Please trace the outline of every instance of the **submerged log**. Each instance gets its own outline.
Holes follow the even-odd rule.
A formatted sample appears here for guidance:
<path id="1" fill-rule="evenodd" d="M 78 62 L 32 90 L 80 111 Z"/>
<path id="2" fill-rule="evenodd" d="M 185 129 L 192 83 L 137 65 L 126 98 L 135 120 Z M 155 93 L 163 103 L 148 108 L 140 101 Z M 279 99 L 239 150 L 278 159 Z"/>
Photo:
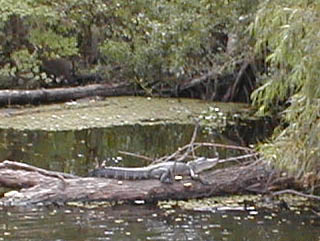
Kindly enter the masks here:
<path id="1" fill-rule="evenodd" d="M 72 201 L 128 201 L 143 200 L 147 202 L 170 199 L 188 199 L 230 194 L 238 194 L 252 192 L 267 191 L 270 178 L 274 173 L 266 164 L 260 161 L 245 165 L 237 166 L 210 171 L 201 176 L 209 181 L 211 185 L 205 185 L 199 182 L 186 178 L 180 181 L 176 181 L 172 184 L 166 184 L 162 183 L 158 180 L 139 180 L 135 181 L 88 177 L 81 177 L 63 173 L 49 171 L 18 162 L 5 161 L 0 164 L 0 186 L 5 187 L 19 189 L 4 194 L 0 201 L 0 205 L 9 206 L 15 206 L 41 204 L 45 205 L 54 204 L 61 204 Z"/>

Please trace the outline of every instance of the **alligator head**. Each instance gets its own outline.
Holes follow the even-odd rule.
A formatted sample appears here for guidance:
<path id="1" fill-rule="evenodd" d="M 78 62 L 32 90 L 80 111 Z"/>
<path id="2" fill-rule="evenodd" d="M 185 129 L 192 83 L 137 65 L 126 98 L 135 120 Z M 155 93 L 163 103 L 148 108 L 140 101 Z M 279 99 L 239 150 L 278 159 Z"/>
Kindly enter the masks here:
<path id="1" fill-rule="evenodd" d="M 188 162 L 188 164 L 194 171 L 197 174 L 201 173 L 203 171 L 208 170 L 212 168 L 219 163 L 219 158 L 208 158 L 202 157 L 195 160 Z"/>

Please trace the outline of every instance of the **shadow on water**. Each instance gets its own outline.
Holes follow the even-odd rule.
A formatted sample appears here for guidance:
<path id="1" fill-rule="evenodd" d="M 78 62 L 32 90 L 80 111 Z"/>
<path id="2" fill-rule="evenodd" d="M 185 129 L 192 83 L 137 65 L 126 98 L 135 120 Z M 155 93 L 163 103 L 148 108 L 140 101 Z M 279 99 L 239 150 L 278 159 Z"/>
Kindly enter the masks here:
<path id="1" fill-rule="evenodd" d="M 0 207 L 0 240 L 76 240 L 80 241 L 99 240 L 175 240 L 179 241 L 190 240 L 233 240 L 262 241 L 266 240 L 293 241 L 307 240 L 311 241 L 320 239 L 320 218 L 312 217 L 309 212 L 303 212 L 298 215 L 293 211 L 283 212 L 276 215 L 269 213 L 258 212 L 254 217 L 246 212 L 235 212 L 187 211 L 176 208 L 170 213 L 153 205 L 119 205 L 111 207 L 97 207 L 92 209 L 79 207 L 40 207 L 10 208 Z M 68 131 L 53 132 L 47 131 L 28 131 L 0 130 L 0 160 L 8 159 L 18 161 L 22 161 L 42 168 L 67 172 L 85 176 L 90 168 L 94 167 L 95 163 L 109 158 L 109 165 L 132 166 L 139 166 L 148 164 L 143 161 L 130 157 L 124 156 L 120 161 L 118 150 L 136 153 L 154 158 L 176 151 L 180 147 L 190 142 L 194 126 L 185 124 L 174 124 L 160 125 L 138 125 Z M 265 128 L 266 123 L 251 122 L 241 126 L 228 128 L 222 132 L 215 131 L 209 134 L 199 131 L 196 141 L 203 142 L 208 141 L 218 143 L 247 146 L 271 134 L 271 128 Z M 215 156 L 218 152 L 221 157 L 239 155 L 237 151 L 210 148 L 201 151 L 204 156 Z"/>

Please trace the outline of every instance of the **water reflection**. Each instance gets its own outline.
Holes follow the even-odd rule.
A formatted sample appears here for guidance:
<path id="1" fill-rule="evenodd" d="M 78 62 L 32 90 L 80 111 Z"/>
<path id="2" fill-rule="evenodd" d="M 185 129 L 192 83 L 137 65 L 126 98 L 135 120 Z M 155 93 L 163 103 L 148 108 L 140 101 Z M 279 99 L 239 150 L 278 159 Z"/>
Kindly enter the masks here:
<path id="1" fill-rule="evenodd" d="M 121 163 L 116 163 L 118 159 L 111 159 L 109 158 L 119 156 L 118 151 L 126 151 L 144 155 L 155 158 L 176 151 L 177 148 L 189 143 L 194 129 L 194 125 L 182 124 L 162 124 L 142 126 L 140 125 L 126 126 L 118 126 L 110 128 L 104 128 L 88 129 L 76 131 L 61 131 L 57 132 L 45 131 L 29 131 L 5 130 L 0 130 L 0 160 L 5 160 L 22 161 L 43 168 L 71 173 L 81 175 L 86 175 L 89 168 L 92 168 L 96 162 L 100 162 L 106 159 L 110 159 L 109 165 L 138 166 L 148 164 L 136 159 L 125 156 Z M 209 135 L 200 131 L 197 137 L 197 141 L 215 142 L 220 143 L 238 145 L 245 145 L 255 142 L 257 138 L 260 138 L 269 134 L 271 130 L 266 128 L 261 131 L 261 123 L 253 123 L 247 126 L 240 126 L 230 128 L 223 133 L 217 131 Z M 212 157 L 216 155 L 216 151 L 219 151 L 219 155 L 222 157 L 240 154 L 236 151 L 222 149 L 218 150 L 207 148 L 202 154 Z"/>
<path id="2" fill-rule="evenodd" d="M 169 215 L 155 206 L 151 205 L 136 206 L 130 205 L 122 205 L 113 207 L 92 209 L 78 208 L 25 208 L 13 208 L 2 210 L 0 214 L 0 240 L 76 240 L 80 241 L 97 240 L 165 240 L 169 241 L 204 240 L 236 240 L 257 241 L 272 240 L 283 241 L 320 240 L 320 220 L 306 212 L 297 215 L 292 212 L 284 212 L 276 215 L 265 211 L 252 218 L 245 212 L 212 213 L 177 210 Z"/>

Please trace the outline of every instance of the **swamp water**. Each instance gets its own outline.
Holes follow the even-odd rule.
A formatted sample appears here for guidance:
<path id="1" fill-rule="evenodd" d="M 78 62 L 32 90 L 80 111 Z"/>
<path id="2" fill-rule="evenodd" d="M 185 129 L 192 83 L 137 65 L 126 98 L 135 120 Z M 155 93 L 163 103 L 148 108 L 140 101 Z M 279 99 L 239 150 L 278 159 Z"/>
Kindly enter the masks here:
<path id="1" fill-rule="evenodd" d="M 148 106 L 154 101 L 144 98 L 115 98 L 104 102 L 75 104 L 59 106 L 49 106 L 45 111 L 34 107 L 29 111 L 15 110 L 8 115 L 4 115 L 0 122 L 0 160 L 6 159 L 25 162 L 45 169 L 61 171 L 85 176 L 90 168 L 106 159 L 110 165 L 129 166 L 147 165 L 136 158 L 120 155 L 119 151 L 131 152 L 155 158 L 175 151 L 180 147 L 190 142 L 194 126 L 190 120 L 197 116 L 213 104 L 187 100 L 160 100 L 153 106 Z M 169 208 L 149 204 L 115 205 L 79 205 L 71 204 L 64 207 L 0 207 L 0 240 L 84 240 L 243 240 L 293 240 L 302 240 L 313 241 L 320 240 L 320 220 L 307 209 L 282 211 L 278 213 L 268 210 L 256 212 L 242 211 L 217 211 L 212 208 L 192 208 L 188 210 L 177 205 Z M 199 132 L 197 141 L 210 141 L 235 145 L 245 145 L 256 142 L 260 137 L 270 134 L 270 129 L 254 124 L 230 127 L 222 132 L 211 131 L 209 135 Z M 214 157 L 218 151 L 221 158 L 239 154 L 239 152 L 213 149 L 204 149 L 202 154 Z M 78 118 L 72 118 L 72 110 Z"/>
<path id="2" fill-rule="evenodd" d="M 1 209 L 0 214 L 0 240 L 46 241 L 53 240 L 57 241 L 68 240 L 82 241 L 101 240 L 132 240 L 137 241 L 158 240 L 177 241 L 185 240 L 206 241 L 225 240 L 238 241 L 242 240 L 251 241 L 318 241 L 320 236 L 320 222 L 310 218 L 310 212 L 303 212 L 299 214 L 289 211 L 284 211 L 275 216 L 271 212 L 264 213 L 262 212 L 254 216 L 244 212 L 226 212 L 214 213 L 206 211 L 188 211 L 175 209 L 174 213 L 169 214 L 152 205 L 119 205 L 121 206 L 88 209 L 67 207 L 61 208 L 19 208 Z"/>

